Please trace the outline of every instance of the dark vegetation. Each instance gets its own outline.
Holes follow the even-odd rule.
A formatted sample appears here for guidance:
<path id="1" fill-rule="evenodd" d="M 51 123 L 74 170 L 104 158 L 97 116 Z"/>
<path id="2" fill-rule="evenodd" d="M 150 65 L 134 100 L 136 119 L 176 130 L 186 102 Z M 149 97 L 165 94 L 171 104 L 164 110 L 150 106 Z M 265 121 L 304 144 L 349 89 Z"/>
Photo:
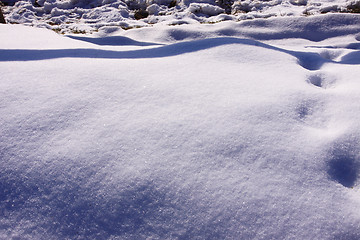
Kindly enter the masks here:
<path id="1" fill-rule="evenodd" d="M 233 0 L 217 0 L 216 2 L 220 7 L 224 9 L 227 14 L 230 14 L 232 10 L 232 5 L 233 5 L 235 1 Z"/>
<path id="2" fill-rule="evenodd" d="M 358 2 L 355 2 L 351 4 L 348 6 L 347 7 L 348 12 L 353 13 L 360 13 L 360 1 L 356 1 Z"/>
<path id="3" fill-rule="evenodd" d="M 3 14 L 1 8 L 2 4 L 1 3 L 3 2 L 0 2 L 0 24 L 6 24 L 6 22 Z"/>
<path id="4" fill-rule="evenodd" d="M 148 17 L 149 13 L 148 11 L 141 9 L 140 10 L 136 10 L 134 16 L 135 19 L 137 20 Z"/>

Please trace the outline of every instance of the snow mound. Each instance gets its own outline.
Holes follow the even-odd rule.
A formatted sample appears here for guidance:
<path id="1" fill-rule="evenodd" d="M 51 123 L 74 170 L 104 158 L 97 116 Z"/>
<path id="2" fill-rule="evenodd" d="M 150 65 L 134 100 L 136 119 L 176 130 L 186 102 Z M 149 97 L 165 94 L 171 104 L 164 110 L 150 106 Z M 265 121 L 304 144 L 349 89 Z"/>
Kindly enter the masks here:
<path id="1" fill-rule="evenodd" d="M 125 30 L 110 25 L 99 28 L 99 32 L 89 35 L 60 35 L 48 30 L 16 25 L 0 25 L 0 68 L 1 72 L 0 91 L 0 239 L 264 239 L 358 239 L 360 235 L 359 194 L 360 154 L 359 63 L 359 15 L 341 14 L 327 14 L 322 16 L 265 19 L 237 22 L 230 21 L 212 25 L 198 24 L 171 26 L 157 24 L 153 27 Z M 82 1 L 52 2 L 58 9 L 67 4 L 81 7 Z M 93 8 L 82 15 L 90 17 L 98 9 Z M 54 16 L 64 16 L 52 8 Z M 115 14 L 110 7 L 107 16 Z M 105 4 L 119 4 L 108 0 Z"/>

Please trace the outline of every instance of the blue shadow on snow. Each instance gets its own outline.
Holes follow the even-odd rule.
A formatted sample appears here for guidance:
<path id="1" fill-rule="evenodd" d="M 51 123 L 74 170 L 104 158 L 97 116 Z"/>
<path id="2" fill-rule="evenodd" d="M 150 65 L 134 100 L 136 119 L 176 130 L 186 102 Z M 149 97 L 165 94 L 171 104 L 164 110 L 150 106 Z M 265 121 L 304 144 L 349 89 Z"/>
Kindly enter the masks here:
<path id="1" fill-rule="evenodd" d="M 356 158 L 349 153 L 344 152 L 340 151 L 334 151 L 333 155 L 328 164 L 328 173 L 332 180 L 336 181 L 343 185 L 345 187 L 346 187 L 350 188 L 354 186 L 358 178 L 359 166 L 357 163 Z"/>
<path id="2" fill-rule="evenodd" d="M 121 36 L 113 36 L 98 38 L 94 38 L 78 36 L 67 36 L 70 38 L 76 40 L 84 41 L 98 45 L 115 46 L 127 46 L 125 45 L 134 46 L 147 46 L 162 45 L 160 44 L 145 42 L 140 42 L 127 37 Z"/>
<path id="3" fill-rule="evenodd" d="M 114 59 L 158 58 L 175 56 L 207 49 L 230 44 L 240 44 L 259 47 L 281 52 L 291 55 L 298 59 L 299 64 L 306 69 L 311 70 L 319 70 L 323 64 L 327 62 L 354 64 L 360 64 L 359 53 L 352 53 L 350 62 L 345 55 L 344 62 L 336 62 L 323 58 L 319 54 L 311 52 L 290 51 L 262 43 L 254 40 L 229 37 L 221 37 L 219 38 L 215 38 L 183 42 L 147 49 L 127 51 L 118 51 L 95 49 L 51 49 L 47 50 L 13 49 L 0 49 L 0 61 L 30 61 L 51 59 L 60 58 L 91 58 Z"/>

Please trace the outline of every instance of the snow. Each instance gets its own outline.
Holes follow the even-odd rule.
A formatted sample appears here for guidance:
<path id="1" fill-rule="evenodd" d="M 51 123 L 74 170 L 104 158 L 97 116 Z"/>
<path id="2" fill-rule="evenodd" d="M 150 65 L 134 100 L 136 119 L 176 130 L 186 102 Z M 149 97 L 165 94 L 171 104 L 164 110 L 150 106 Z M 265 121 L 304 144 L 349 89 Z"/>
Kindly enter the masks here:
<path id="1" fill-rule="evenodd" d="M 3 7 L 8 23 L 19 23 L 31 26 L 44 27 L 58 32 L 67 34 L 72 33 L 92 33 L 96 32 L 103 27 L 115 27 L 125 29 L 129 29 L 141 27 L 151 27 L 155 24 L 172 25 L 177 25 L 198 23 L 215 23 L 225 21 L 240 21 L 248 19 L 260 19 L 285 16 L 308 16 L 317 15 L 323 13 L 355 12 L 359 11 L 359 1 L 347 0 L 274 0 L 261 1 L 239 0 L 142 0 L 88 0 L 84 1 L 74 0 L 21 0 L 17 1 L 7 0 L 2 0 L 10 6 Z"/>
<path id="2" fill-rule="evenodd" d="M 25 24 L 0 25 L 0 239 L 303 239 L 360 239 L 359 189 L 360 159 L 359 89 L 360 59 L 360 15 L 339 13 L 302 17 L 299 10 L 312 5 L 315 12 L 329 5 L 342 6 L 348 2 L 335 1 L 260 2 L 257 9 L 238 15 L 225 15 L 213 1 L 180 2 L 176 7 L 169 8 L 170 1 L 135 2 L 139 6 L 146 7 L 152 15 L 139 21 L 132 18 L 134 11 L 126 1 L 86 1 L 99 7 L 91 8 L 82 1 L 38 1 L 42 8 L 22 1 L 4 8 L 6 20 Z M 81 16 L 78 22 L 57 25 L 65 35 L 59 34 L 44 19 L 63 21 Z M 263 18 L 276 7 L 293 16 Z M 147 20 L 164 17 L 150 27 Z M 203 19 L 207 21 L 220 20 L 215 24 L 199 24 Z M 189 10 L 196 8 L 203 9 L 197 16 Z M 258 14 L 259 19 L 237 21 Z M 84 31 L 89 34 L 74 34 L 74 30 Z"/>

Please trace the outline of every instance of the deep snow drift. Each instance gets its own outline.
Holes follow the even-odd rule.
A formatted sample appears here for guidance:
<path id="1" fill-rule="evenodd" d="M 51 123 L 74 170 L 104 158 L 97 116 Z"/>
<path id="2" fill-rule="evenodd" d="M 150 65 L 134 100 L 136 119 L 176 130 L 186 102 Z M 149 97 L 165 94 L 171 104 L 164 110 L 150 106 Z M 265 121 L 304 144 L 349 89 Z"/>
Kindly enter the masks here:
<path id="1" fill-rule="evenodd" d="M 0 162 L 0 239 L 360 239 L 360 192 L 358 188 L 360 165 L 360 110 L 359 106 L 360 96 L 360 15 L 342 14 L 327 14 L 322 16 L 261 19 L 249 21 L 173 26 L 162 25 L 125 31 L 120 28 L 104 27 L 96 34 L 63 36 L 48 30 L 16 25 L 0 25 Z"/>

